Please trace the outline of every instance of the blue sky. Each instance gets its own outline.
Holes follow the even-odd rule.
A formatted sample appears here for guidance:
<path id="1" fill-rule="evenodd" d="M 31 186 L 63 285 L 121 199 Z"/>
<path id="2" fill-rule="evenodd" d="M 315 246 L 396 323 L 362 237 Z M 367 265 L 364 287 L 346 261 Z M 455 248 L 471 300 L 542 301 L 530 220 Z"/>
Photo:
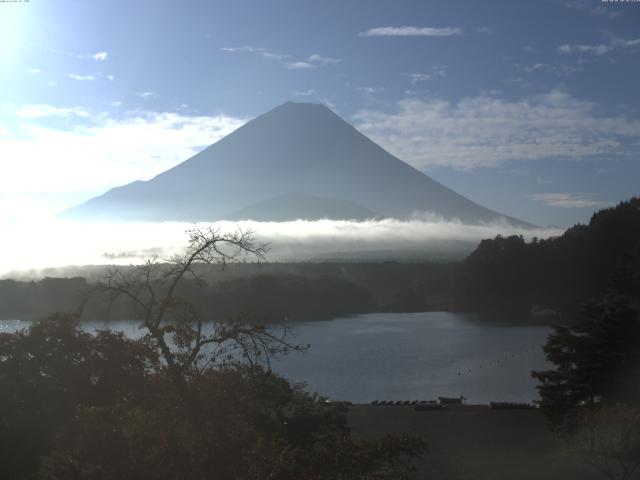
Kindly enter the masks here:
<path id="1" fill-rule="evenodd" d="M 386 0 L 348 1 L 112 1 L 106 2 L 32 0 L 24 3 L 0 3 L 0 221 L 56 212 L 117 185 L 148 178 L 185 159 L 252 118 L 288 100 L 322 102 L 400 158 L 484 206 L 542 225 L 567 226 L 588 219 L 594 210 L 640 193 L 640 4 L 584 0 L 426 1 Z"/>

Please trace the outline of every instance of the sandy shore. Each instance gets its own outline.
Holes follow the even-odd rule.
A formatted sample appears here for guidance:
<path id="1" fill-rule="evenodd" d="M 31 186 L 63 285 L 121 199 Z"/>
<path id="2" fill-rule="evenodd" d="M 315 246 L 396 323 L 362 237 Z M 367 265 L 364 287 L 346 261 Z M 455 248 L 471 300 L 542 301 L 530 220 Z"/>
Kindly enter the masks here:
<path id="1" fill-rule="evenodd" d="M 409 406 L 385 406 L 355 405 L 350 407 L 349 420 L 354 434 L 362 438 L 375 438 L 390 433 L 418 434 L 427 441 L 429 452 L 416 462 L 420 473 L 419 478 L 434 480 L 564 480 L 575 479 L 588 480 L 601 478 L 591 467 L 585 466 L 565 454 L 566 445 L 549 432 L 545 418 L 540 410 L 493 410 L 486 406 L 453 406 L 441 411 L 415 411 Z"/>

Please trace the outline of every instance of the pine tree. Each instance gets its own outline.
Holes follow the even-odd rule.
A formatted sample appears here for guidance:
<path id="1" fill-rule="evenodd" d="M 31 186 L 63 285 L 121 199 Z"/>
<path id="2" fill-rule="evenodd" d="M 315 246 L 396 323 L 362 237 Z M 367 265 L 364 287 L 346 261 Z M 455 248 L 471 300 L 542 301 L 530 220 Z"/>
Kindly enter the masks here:
<path id="1" fill-rule="evenodd" d="M 639 315 L 627 298 L 611 292 L 602 301 L 585 304 L 582 309 L 580 323 L 570 327 L 556 325 L 544 348 L 548 360 L 554 364 L 556 368 L 544 371 L 532 372 L 532 376 L 542 382 L 538 387 L 541 398 L 541 406 L 556 428 L 562 429 L 575 427 L 578 412 L 584 408 L 592 408 L 603 404 L 620 402 L 630 404 L 640 404 L 639 374 L 640 356 Z"/>

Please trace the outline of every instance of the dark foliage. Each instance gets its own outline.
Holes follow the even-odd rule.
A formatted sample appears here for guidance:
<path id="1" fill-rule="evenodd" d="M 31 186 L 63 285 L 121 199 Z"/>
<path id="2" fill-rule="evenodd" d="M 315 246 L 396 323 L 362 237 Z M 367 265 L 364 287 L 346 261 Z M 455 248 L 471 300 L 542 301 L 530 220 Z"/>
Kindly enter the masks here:
<path id="1" fill-rule="evenodd" d="M 414 438 L 389 438 L 377 443 L 353 440 L 346 424 L 345 407 L 340 404 L 330 404 L 290 386 L 286 381 L 260 368 L 237 364 L 205 369 L 199 374 L 186 377 L 189 395 L 183 395 L 154 352 L 139 341 L 132 341 L 110 332 L 100 332 L 94 335 L 81 331 L 73 318 L 57 316 L 40 322 L 20 333 L 0 335 L 0 456 L 3 478 L 10 479 L 215 479 L 321 479 L 409 478 L 412 471 L 410 459 L 424 450 L 423 442 Z"/>
<path id="2" fill-rule="evenodd" d="M 520 236 L 505 237 L 499 236 L 492 240 L 483 240 L 475 251 L 463 262 L 456 283 L 456 303 L 469 309 L 501 311 L 527 311 L 536 306 L 543 306 L 561 310 L 572 315 L 576 306 L 592 298 L 597 298 L 609 287 L 616 272 L 626 271 L 627 280 L 634 279 L 627 287 L 637 295 L 640 289 L 640 198 L 633 198 L 614 207 L 601 210 L 593 215 L 588 225 L 577 225 L 565 232 L 561 237 L 544 240 L 535 239 L 528 243 Z"/>
<path id="3" fill-rule="evenodd" d="M 78 306 L 87 287 L 87 281 L 83 278 L 76 277 L 63 279 L 57 278 L 47 278 L 37 281 L 0 280 L 0 318 L 13 319 L 31 319 L 42 318 L 51 312 L 72 311 Z"/>
<path id="4" fill-rule="evenodd" d="M 119 334 L 106 331 L 93 335 L 80 331 L 74 318 L 64 316 L 54 316 L 48 320 L 36 323 L 29 330 L 13 334 L 0 334 L 0 442 L 0 461 L 4 478 L 33 478 L 37 471 L 40 457 L 47 455 L 53 448 L 57 433 L 75 416 L 77 407 L 83 405 L 102 407 L 139 394 L 149 370 L 158 368 L 157 356 L 142 344 L 129 341 Z"/>
<path id="5" fill-rule="evenodd" d="M 185 278 L 178 293 L 192 304 L 208 319 L 217 319 L 242 312 L 264 323 L 281 322 L 285 317 L 293 321 L 324 320 L 339 316 L 376 311 L 423 311 L 449 309 L 452 305 L 451 294 L 455 265 L 424 262 L 414 263 L 381 262 L 376 263 L 280 263 L 258 264 L 247 263 L 230 265 L 223 273 L 217 266 L 203 267 L 201 274 L 208 280 L 205 287 Z M 53 311 L 74 311 L 91 285 L 83 278 L 46 278 L 39 281 L 0 280 L 0 318 L 25 320 L 41 318 Z M 104 315 L 105 302 L 95 297 L 85 304 L 83 318 L 98 318 Z M 121 301 L 112 306 L 111 319 L 132 319 L 131 303 Z"/>
<path id="6" fill-rule="evenodd" d="M 602 301 L 585 304 L 581 313 L 580 322 L 570 327 L 556 325 L 544 348 L 547 357 L 554 365 L 554 369 L 532 373 L 541 383 L 538 387 L 544 411 L 556 428 L 571 430 L 576 424 L 582 410 L 595 408 L 603 405 L 621 403 L 640 406 L 640 315 L 627 298 L 611 292 Z"/>
<path id="7" fill-rule="evenodd" d="M 326 276 L 306 277 L 287 274 L 279 275 L 261 275 L 222 283 L 211 294 L 209 309 L 216 313 L 214 317 L 221 318 L 237 312 L 241 312 L 262 323 L 282 321 L 285 317 L 291 321 L 319 320 L 344 315 L 369 312 L 375 310 L 375 302 L 367 289 L 348 281 L 339 278 Z"/>

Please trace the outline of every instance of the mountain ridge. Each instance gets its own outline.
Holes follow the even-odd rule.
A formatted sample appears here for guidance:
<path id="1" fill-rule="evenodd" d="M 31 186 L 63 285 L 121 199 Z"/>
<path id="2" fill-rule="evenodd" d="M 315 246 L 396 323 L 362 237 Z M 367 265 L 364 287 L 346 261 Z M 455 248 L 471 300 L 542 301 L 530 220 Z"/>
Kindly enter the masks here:
<path id="1" fill-rule="evenodd" d="M 488 209 L 451 190 L 387 152 L 325 106 L 319 104 L 287 102 L 250 121 L 222 139 L 183 162 L 146 181 L 138 181 L 112 189 L 64 212 L 62 216 L 67 218 L 157 221 L 215 221 L 253 205 L 294 191 L 316 197 L 341 199 L 361 206 L 384 217 L 407 218 L 416 212 L 431 212 L 445 219 L 457 219 L 466 223 L 481 223 L 504 219 L 513 224 L 528 227 L 528 223 Z"/>

